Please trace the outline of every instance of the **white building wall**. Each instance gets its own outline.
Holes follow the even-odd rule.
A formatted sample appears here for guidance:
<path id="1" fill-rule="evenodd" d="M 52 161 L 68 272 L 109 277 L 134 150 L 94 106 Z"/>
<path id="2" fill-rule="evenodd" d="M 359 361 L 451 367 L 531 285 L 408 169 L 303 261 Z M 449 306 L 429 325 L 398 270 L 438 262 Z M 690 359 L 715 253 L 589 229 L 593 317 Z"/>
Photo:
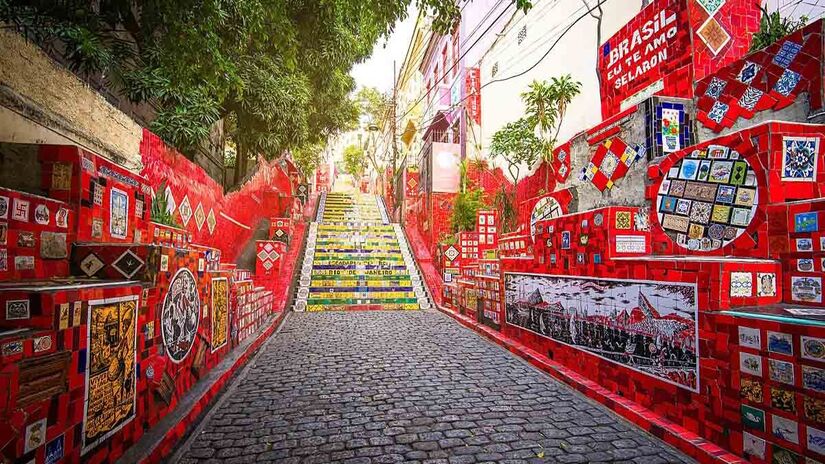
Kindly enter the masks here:
<path id="1" fill-rule="evenodd" d="M 583 0 L 537 0 L 528 14 L 516 13 L 481 60 L 482 154 L 489 156 L 489 144 L 493 134 L 507 123 L 523 117 L 524 108 L 520 96 L 533 80 L 546 80 L 568 74 L 582 83 L 581 94 L 575 98 L 567 110 L 559 135 L 559 142 L 563 143 L 579 132 L 598 124 L 601 120 L 600 97 L 597 73 L 597 20 L 588 15 L 579 21 L 562 37 L 562 32 L 588 11 Z M 613 0 L 603 3 L 601 34 L 602 43 L 614 34 L 641 10 L 642 0 Z M 585 0 L 592 7 L 596 5 L 596 0 Z M 548 52 L 557 39 L 557 44 Z M 522 73 L 519 77 L 509 78 Z"/>

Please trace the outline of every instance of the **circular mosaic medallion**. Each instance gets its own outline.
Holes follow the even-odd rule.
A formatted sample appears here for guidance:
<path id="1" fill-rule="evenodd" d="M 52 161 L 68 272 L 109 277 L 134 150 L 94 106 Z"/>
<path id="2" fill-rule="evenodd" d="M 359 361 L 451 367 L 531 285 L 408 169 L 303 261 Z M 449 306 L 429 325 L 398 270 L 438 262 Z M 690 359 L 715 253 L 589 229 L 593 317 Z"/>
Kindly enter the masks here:
<path id="1" fill-rule="evenodd" d="M 711 251 L 727 245 L 744 232 L 754 217 L 758 204 L 757 181 L 755 173 L 748 162 L 740 158 L 739 153 L 726 147 L 712 145 L 706 150 L 694 152 L 671 167 L 659 187 L 656 205 L 659 223 L 669 237 L 682 247 L 695 251 Z"/>
<path id="2" fill-rule="evenodd" d="M 537 232 L 536 229 L 536 223 L 540 221 L 557 217 L 562 215 L 563 213 L 560 205 L 556 199 L 551 197 L 544 197 L 537 202 L 532 210 L 530 223 L 531 227 L 531 235 L 534 241 Z"/>
<path id="3" fill-rule="evenodd" d="M 173 362 L 178 363 L 184 360 L 193 346 L 199 324 L 200 314 L 200 300 L 194 275 L 189 269 L 182 268 L 175 275 L 171 281 L 168 292 L 165 297 L 161 317 L 162 337 L 169 357 Z"/>

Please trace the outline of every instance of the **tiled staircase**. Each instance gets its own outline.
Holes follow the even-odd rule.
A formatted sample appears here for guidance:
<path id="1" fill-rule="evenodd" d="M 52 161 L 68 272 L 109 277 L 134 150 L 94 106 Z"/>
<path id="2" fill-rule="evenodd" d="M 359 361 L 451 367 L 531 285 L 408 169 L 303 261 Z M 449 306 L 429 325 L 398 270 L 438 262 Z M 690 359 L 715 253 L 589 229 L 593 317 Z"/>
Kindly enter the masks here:
<path id="1" fill-rule="evenodd" d="M 379 309 L 427 309 L 432 306 L 417 269 L 405 237 L 398 224 L 390 224 L 384 206 L 379 197 L 359 194 L 328 193 L 321 197 L 316 221 L 310 227 L 294 309 L 300 311 Z"/>

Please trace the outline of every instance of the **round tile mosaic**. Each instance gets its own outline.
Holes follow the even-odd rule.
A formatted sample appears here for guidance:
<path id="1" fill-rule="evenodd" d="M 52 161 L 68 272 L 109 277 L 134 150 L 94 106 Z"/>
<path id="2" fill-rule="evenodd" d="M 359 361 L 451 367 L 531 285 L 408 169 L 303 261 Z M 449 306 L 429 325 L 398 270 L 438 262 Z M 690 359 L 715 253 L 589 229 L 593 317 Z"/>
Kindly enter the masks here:
<path id="1" fill-rule="evenodd" d="M 753 219 L 758 205 L 757 178 L 750 164 L 735 151 L 723 146 L 711 145 L 705 150 L 697 150 L 673 165 L 667 173 L 658 190 L 656 209 L 659 222 L 666 234 L 680 246 L 695 251 L 712 251 L 727 245 L 743 233 Z"/>
<path id="2" fill-rule="evenodd" d="M 162 338 L 169 357 L 173 362 L 178 363 L 184 360 L 192 348 L 199 325 L 200 313 L 200 299 L 195 278 L 191 271 L 186 268 L 181 268 L 175 275 L 169 285 L 169 289 L 165 297 L 161 313 Z"/>

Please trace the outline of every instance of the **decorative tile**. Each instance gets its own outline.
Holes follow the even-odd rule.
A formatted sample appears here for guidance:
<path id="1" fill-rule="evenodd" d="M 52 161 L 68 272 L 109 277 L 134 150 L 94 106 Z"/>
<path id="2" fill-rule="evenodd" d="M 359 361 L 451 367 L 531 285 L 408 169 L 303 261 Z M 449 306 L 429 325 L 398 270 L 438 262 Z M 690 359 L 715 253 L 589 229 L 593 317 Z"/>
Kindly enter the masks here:
<path id="1" fill-rule="evenodd" d="M 783 73 L 775 84 L 774 89 L 776 92 L 786 97 L 790 96 L 801 80 L 801 75 L 798 73 L 789 69 L 785 69 Z"/>
<path id="2" fill-rule="evenodd" d="M 820 277 L 796 276 L 791 276 L 791 297 L 792 301 L 806 303 L 822 303 L 822 283 Z"/>
<path id="3" fill-rule="evenodd" d="M 30 305 L 28 300 L 7 300 L 5 306 L 5 320 L 24 320 L 30 318 Z"/>
<path id="4" fill-rule="evenodd" d="M 798 213 L 794 215 L 794 233 L 809 233 L 818 231 L 818 213 L 814 211 L 815 212 Z"/>
<path id="5" fill-rule="evenodd" d="M 741 415 L 743 426 L 749 429 L 752 429 L 760 431 L 765 431 L 765 414 L 763 410 L 742 404 L 741 409 Z"/>
<path id="6" fill-rule="evenodd" d="M 110 233 L 113 238 L 125 239 L 128 233 L 129 219 L 128 211 L 129 203 L 129 198 L 126 192 L 113 187 L 110 192 Z"/>
<path id="7" fill-rule="evenodd" d="M 798 181 L 809 182 L 816 180 L 817 166 L 817 162 L 819 154 L 819 137 L 795 137 L 785 136 L 783 140 L 782 180 L 787 181 Z"/>
<path id="8" fill-rule="evenodd" d="M 9 205 L 9 197 L 5 196 L 0 196 L 0 219 L 7 219 L 8 217 Z"/>
<path id="9" fill-rule="evenodd" d="M 803 358 L 819 361 L 825 360 L 825 339 L 816 337 L 802 336 L 800 340 L 801 354 Z"/>
<path id="10" fill-rule="evenodd" d="M 121 274 L 128 279 L 130 279 L 144 266 L 144 261 L 130 250 L 127 250 L 110 265 Z"/>
<path id="11" fill-rule="evenodd" d="M 729 105 L 721 102 L 720 101 L 716 101 L 711 109 L 708 113 L 708 118 L 719 124 L 721 123 L 727 113 L 729 109 Z"/>
<path id="12" fill-rule="evenodd" d="M 820 393 L 825 392 L 825 370 L 811 366 L 802 365 L 802 385 L 803 387 Z"/>
<path id="13" fill-rule="evenodd" d="M 213 209 L 210 209 L 209 213 L 206 220 L 207 226 L 210 234 L 213 234 L 216 226 L 216 219 L 215 214 Z"/>
<path id="14" fill-rule="evenodd" d="M 731 38 L 730 34 L 723 27 L 712 15 L 697 30 L 697 34 L 714 56 L 719 54 L 723 48 L 727 45 Z"/>
<path id="15" fill-rule="evenodd" d="M 754 62 L 746 61 L 737 76 L 737 80 L 745 84 L 751 84 L 759 72 L 762 68 L 762 66 Z"/>
<path id="16" fill-rule="evenodd" d="M 198 202 L 198 205 L 195 211 L 194 216 L 197 229 L 200 231 L 206 219 L 206 216 L 204 212 L 202 204 Z"/>
<path id="17" fill-rule="evenodd" d="M 744 327 L 740 326 L 738 329 L 738 333 L 739 345 L 743 347 L 753 348 L 758 350 L 761 349 L 761 333 L 760 329 L 754 328 Z"/>
<path id="18" fill-rule="evenodd" d="M 752 456 L 761 459 L 765 459 L 766 444 L 765 440 L 747 432 L 743 432 L 743 453 L 747 456 Z"/>
<path id="19" fill-rule="evenodd" d="M 93 276 L 103 268 L 105 264 L 103 262 L 98 256 L 91 252 L 88 256 L 81 261 L 80 266 L 81 270 L 89 277 Z"/>
<path id="20" fill-rule="evenodd" d="M 786 69 L 793 62 L 795 58 L 802 49 L 802 45 L 788 40 L 782 43 L 781 48 L 774 57 L 772 62 Z"/>
<path id="21" fill-rule="evenodd" d="M 769 353 L 770 352 L 793 356 L 793 339 L 792 335 L 778 332 L 768 331 L 767 334 L 768 341 L 767 345 Z"/>
<path id="22" fill-rule="evenodd" d="M 710 220 L 713 205 L 709 203 L 694 201 L 691 208 L 690 215 L 690 220 L 696 223 L 707 224 Z"/>
<path id="23" fill-rule="evenodd" d="M 616 211 L 615 225 L 616 229 L 627 230 L 631 228 L 631 213 L 628 211 Z"/>
<path id="24" fill-rule="evenodd" d="M 16 198 L 14 200 L 14 205 L 12 211 L 12 215 L 11 219 L 23 222 L 28 222 L 29 220 L 30 202 L 28 201 Z"/>
<path id="25" fill-rule="evenodd" d="M 776 359 L 769 359 L 768 362 L 770 380 L 787 384 L 792 385 L 794 384 L 794 371 L 793 364 L 790 362 L 781 361 Z"/>
<path id="26" fill-rule="evenodd" d="M 740 352 L 740 363 L 739 367 L 741 372 L 760 377 L 762 376 L 762 359 L 760 356 L 744 352 Z"/>
<path id="27" fill-rule="evenodd" d="M 747 378 L 741 378 L 740 383 L 740 397 L 752 403 L 756 403 L 758 404 L 763 402 L 763 389 L 760 381 Z"/>
<path id="28" fill-rule="evenodd" d="M 757 297 L 771 297 L 776 296 L 776 274 L 772 273 L 757 273 Z"/>
<path id="29" fill-rule="evenodd" d="M 47 420 L 44 418 L 26 426 L 24 445 L 24 452 L 28 453 L 42 446 L 46 443 L 46 436 Z"/>
<path id="30" fill-rule="evenodd" d="M 727 84 L 727 82 L 715 76 L 713 76 L 706 90 L 705 95 L 710 97 L 714 99 L 718 99 L 721 95 Z"/>
<path id="31" fill-rule="evenodd" d="M 184 227 L 188 226 L 188 223 L 191 218 L 193 214 L 189 200 L 187 195 L 185 195 L 178 208 L 178 211 L 181 217 L 182 223 Z"/>
<path id="32" fill-rule="evenodd" d="M 758 89 L 749 86 L 739 100 L 739 105 L 744 108 L 752 112 L 764 94 L 764 92 Z"/>
<path id="33" fill-rule="evenodd" d="M 725 4 L 725 0 L 697 0 L 697 3 L 704 8 L 707 13 L 712 16 Z"/>
<path id="34" fill-rule="evenodd" d="M 748 272 L 731 272 L 730 277 L 730 297 L 749 297 L 753 295 L 752 280 L 752 273 Z"/>
<path id="35" fill-rule="evenodd" d="M 798 422 L 772 413 L 771 429 L 772 435 L 777 438 L 796 444 L 799 444 Z"/>
<path id="36" fill-rule="evenodd" d="M 808 449 L 817 453 L 821 455 L 825 455 L 825 431 L 820 430 L 810 426 L 806 426 L 806 444 Z"/>

